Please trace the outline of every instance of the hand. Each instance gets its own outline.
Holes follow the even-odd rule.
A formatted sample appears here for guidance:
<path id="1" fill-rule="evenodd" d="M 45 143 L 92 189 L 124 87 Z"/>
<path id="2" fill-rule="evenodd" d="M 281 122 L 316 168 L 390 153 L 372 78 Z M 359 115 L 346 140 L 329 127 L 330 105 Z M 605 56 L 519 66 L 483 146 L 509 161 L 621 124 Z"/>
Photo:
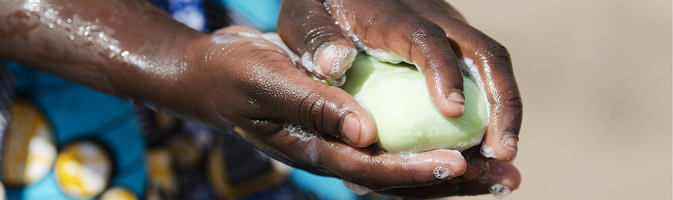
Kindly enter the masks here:
<path id="1" fill-rule="evenodd" d="M 414 63 L 425 75 L 432 101 L 445 116 L 455 118 L 461 116 L 464 112 L 462 75 L 459 63 L 460 57 L 472 60 L 476 65 L 491 105 L 490 122 L 485 138 L 483 148 L 485 155 L 501 161 L 511 161 L 516 155 L 519 129 L 522 117 L 522 104 L 507 50 L 501 45 L 476 29 L 468 25 L 462 16 L 446 2 L 439 0 L 424 1 L 398 0 L 326 0 L 324 5 L 317 0 L 287 0 L 283 2 L 279 21 L 278 32 L 288 46 L 305 60 L 318 64 L 314 66 L 304 66 L 319 77 L 329 79 L 341 76 L 353 60 L 354 42 L 361 46 L 371 55 L 392 60 Z"/>
<path id="2" fill-rule="evenodd" d="M 316 0 L 284 0 L 282 7 L 278 27 L 279 34 L 291 50 L 302 57 L 306 70 L 323 79 L 334 79 L 344 74 L 354 59 L 355 46 L 362 48 L 369 54 L 391 62 L 405 62 L 414 63 L 425 75 L 432 101 L 443 115 L 454 118 L 459 117 L 464 113 L 464 102 L 462 73 L 459 62 L 463 59 L 468 59 L 477 66 L 475 70 L 478 74 L 484 87 L 488 100 L 491 105 L 490 120 L 480 152 L 486 157 L 505 162 L 510 161 L 516 157 L 519 129 L 522 118 L 522 103 L 514 76 L 508 51 L 501 45 L 475 28 L 471 27 L 457 11 L 447 3 L 441 0 L 420 1 L 404 0 L 326 0 L 322 3 Z M 511 173 L 509 187 L 517 188 L 520 180 L 518 172 L 508 164 L 502 163 L 498 166 L 508 166 L 515 170 L 504 170 Z M 470 165 L 467 173 L 477 173 L 481 170 Z M 467 156 L 475 159 L 479 156 Z"/>
<path id="3" fill-rule="evenodd" d="M 153 106 L 224 129 L 236 124 L 243 135 L 269 154 L 296 166 L 316 173 L 338 177 L 377 190 L 428 185 L 465 173 L 467 165 L 461 154 L 446 150 L 436 150 L 405 158 L 399 155 L 382 153 L 374 147 L 356 148 L 352 146 L 368 146 L 376 137 L 375 121 L 349 95 L 337 88 L 310 79 L 300 72 L 281 48 L 253 34 L 240 32 L 255 31 L 232 27 L 208 36 L 176 22 L 167 15 L 144 1 L 121 0 L 92 2 L 85 0 L 32 2 L 30 7 L 26 7 L 26 1 L 8 1 L 0 10 L 0 16 L 11 20 L 0 24 L 0 57 L 11 59 L 112 95 L 135 102 Z M 321 134 L 300 136 L 304 131 L 284 127 L 286 123 L 293 124 Z M 72 26 L 90 25 L 91 30 L 80 34 Z M 61 24 L 73 20 L 71 25 Z M 44 19 L 45 14 L 55 14 Z"/>
<path id="4" fill-rule="evenodd" d="M 450 196 L 477 195 L 490 193 L 500 197 L 508 195 L 513 190 L 517 189 L 521 181 L 521 177 L 518 171 L 512 164 L 491 159 L 486 158 L 480 154 L 480 147 L 477 146 L 462 152 L 468 162 L 468 167 L 463 175 L 437 184 L 419 187 L 401 188 L 379 191 L 378 192 L 402 197 L 413 198 L 436 198 Z"/>
<path id="5" fill-rule="evenodd" d="M 282 48 L 262 38 L 261 33 L 240 27 L 229 27 L 194 41 L 187 49 L 189 68 L 184 72 L 181 80 L 176 84 L 189 88 L 192 101 L 187 105 L 205 105 L 193 110 L 189 116 L 196 116 L 206 123 L 226 129 L 229 123 L 235 125 L 238 132 L 249 141 L 271 156 L 294 166 L 317 174 L 337 177 L 377 190 L 405 187 L 431 185 L 464 173 L 467 164 L 461 154 L 456 151 L 438 150 L 418 154 L 412 157 L 406 157 L 396 154 L 384 153 L 374 145 L 369 146 L 376 139 L 376 129 L 373 119 L 349 94 L 338 88 L 315 80 L 298 70 L 293 61 Z M 190 111 L 176 111 L 180 113 L 190 113 Z"/>

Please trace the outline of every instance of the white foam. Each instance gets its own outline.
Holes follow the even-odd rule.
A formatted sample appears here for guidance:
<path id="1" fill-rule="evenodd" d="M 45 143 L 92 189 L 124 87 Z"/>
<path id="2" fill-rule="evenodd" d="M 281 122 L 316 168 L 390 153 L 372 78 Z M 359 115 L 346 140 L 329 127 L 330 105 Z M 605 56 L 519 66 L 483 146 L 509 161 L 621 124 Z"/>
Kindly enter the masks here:
<path id="1" fill-rule="evenodd" d="M 320 53 L 324 56 L 330 56 L 335 58 L 330 69 L 330 73 L 333 74 L 343 69 L 347 64 L 352 63 L 355 59 L 356 54 L 357 56 L 357 49 L 350 47 L 340 48 L 334 44 L 327 44 L 327 46 L 319 48 L 315 53 Z M 344 59 L 338 59 L 342 57 Z"/>
<path id="2" fill-rule="evenodd" d="M 450 169 L 447 165 L 443 165 L 434 169 L 434 175 L 439 179 L 445 179 L 448 177 L 455 177 L 455 175 Z"/>
<path id="3" fill-rule="evenodd" d="M 294 62 L 299 63 L 301 62 L 303 58 L 301 58 L 287 47 L 278 34 L 274 32 L 270 32 L 266 33 L 263 33 L 261 37 L 266 40 L 271 42 L 277 46 L 282 48 L 285 52 L 287 56 L 291 58 Z"/>
<path id="4" fill-rule="evenodd" d="M 405 160 L 408 159 L 416 157 L 417 155 L 416 153 L 408 152 L 402 152 L 397 154 L 399 155 L 405 159 Z"/>
<path id="5" fill-rule="evenodd" d="M 316 72 L 316 70 L 320 70 L 314 62 L 313 60 L 313 56 L 308 52 L 305 52 L 302 56 L 300 62 L 308 71 L 315 74 L 316 73 L 321 73 L 322 75 L 322 71 Z"/>
<path id="6" fill-rule="evenodd" d="M 489 188 L 489 192 L 496 197 L 496 198 L 501 199 L 510 194 L 511 192 L 510 188 L 501 184 L 495 184 Z"/>
<path id="7" fill-rule="evenodd" d="M 463 72 L 468 74 L 471 79 L 477 84 L 481 91 L 484 98 L 484 99 L 488 99 L 487 92 L 483 81 L 477 65 L 476 65 L 472 59 L 468 58 L 463 58 L 461 62 L 460 63 L 461 68 Z M 490 110 L 490 104 L 487 104 L 487 110 L 491 111 Z M 487 118 L 490 119 L 490 112 L 488 112 Z"/>
<path id="8" fill-rule="evenodd" d="M 394 64 L 398 64 L 402 62 L 405 62 L 410 64 L 414 64 L 414 62 L 410 60 L 408 60 L 391 52 L 388 52 L 381 49 L 377 49 L 371 48 L 363 44 L 361 40 L 356 35 L 352 34 L 349 35 L 358 49 L 363 50 L 369 55 L 383 62 L 388 62 Z"/>
<path id="9" fill-rule="evenodd" d="M 496 158 L 493 148 L 490 147 L 485 144 L 483 144 L 481 148 L 481 154 L 487 158 Z"/>
<path id="10" fill-rule="evenodd" d="M 349 65 L 354 61 L 358 51 L 354 48 L 345 48 L 339 49 L 336 45 L 332 44 L 327 44 L 327 46 L 321 47 L 314 53 L 319 53 L 323 56 L 328 56 L 334 59 L 331 64 L 329 72 L 324 72 L 322 68 L 317 64 L 315 59 L 315 55 L 311 55 L 309 52 L 305 52 L 302 56 L 300 62 L 304 67 L 306 69 L 313 74 L 318 76 L 325 77 L 329 74 L 335 74 L 340 71 L 344 71 L 348 69 Z M 345 73 L 344 75 L 328 80 L 331 85 L 340 86 L 345 82 Z"/>
<path id="11" fill-rule="evenodd" d="M 303 129 L 301 126 L 287 123 L 289 124 L 287 124 L 284 125 L 284 129 L 289 131 L 290 132 L 290 136 L 293 136 L 298 138 L 302 141 L 308 141 L 315 138 L 317 134 L 311 131 Z"/>

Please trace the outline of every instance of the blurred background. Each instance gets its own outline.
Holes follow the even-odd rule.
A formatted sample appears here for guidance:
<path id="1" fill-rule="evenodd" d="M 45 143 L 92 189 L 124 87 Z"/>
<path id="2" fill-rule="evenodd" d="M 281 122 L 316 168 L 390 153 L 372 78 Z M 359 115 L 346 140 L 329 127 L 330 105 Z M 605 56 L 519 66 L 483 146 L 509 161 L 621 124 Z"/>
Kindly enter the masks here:
<path id="1" fill-rule="evenodd" d="M 672 75 L 671 28 L 671 1 L 646 0 L 642 1 L 606 0 L 533 1 L 528 0 L 490 1 L 452 1 L 448 1 L 461 12 L 471 24 L 507 47 L 512 57 L 516 76 L 524 103 L 524 118 L 521 131 L 518 157 L 514 162 L 523 176 L 521 187 L 505 199 L 672 199 L 671 132 L 671 79 Z M 490 196 L 455 198 L 473 200 L 494 198 Z"/>

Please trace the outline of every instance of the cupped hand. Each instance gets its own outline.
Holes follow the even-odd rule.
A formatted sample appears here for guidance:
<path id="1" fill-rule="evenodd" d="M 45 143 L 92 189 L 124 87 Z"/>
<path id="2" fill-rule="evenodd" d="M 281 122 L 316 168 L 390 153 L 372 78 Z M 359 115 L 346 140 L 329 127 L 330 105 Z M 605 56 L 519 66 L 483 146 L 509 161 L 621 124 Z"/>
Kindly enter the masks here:
<path id="1" fill-rule="evenodd" d="M 373 118 L 347 93 L 337 87 L 314 80 L 298 69 L 291 56 L 281 46 L 265 39 L 262 33 L 240 27 L 229 27 L 205 37 L 198 38 L 190 44 L 187 51 L 189 67 L 185 69 L 182 82 L 188 85 L 195 97 L 189 105 L 204 105 L 189 111 L 178 111 L 198 118 L 211 125 L 226 129 L 231 124 L 239 134 L 271 156 L 291 165 L 318 174 L 336 177 L 376 190 L 430 185 L 463 174 L 467 166 L 465 159 L 458 151 L 438 150 L 406 156 L 395 154 L 385 153 L 372 144 L 376 138 L 376 128 Z"/>
<path id="2" fill-rule="evenodd" d="M 460 117 L 464 112 L 464 101 L 462 71 L 469 73 L 482 85 L 491 106 L 489 123 L 481 149 L 484 156 L 501 161 L 509 161 L 515 158 L 518 148 L 518 136 L 522 118 L 522 104 L 508 51 L 501 45 L 475 28 L 471 27 L 459 13 L 445 1 L 439 0 L 418 1 L 408 0 L 284 0 L 282 6 L 278 24 L 279 34 L 290 49 L 302 57 L 305 69 L 320 78 L 331 80 L 341 76 L 350 67 L 356 53 L 356 46 L 363 49 L 369 54 L 385 61 L 414 63 L 420 71 L 424 73 L 432 102 L 443 115 L 452 118 Z M 478 67 L 461 69 L 460 62 L 473 63 Z"/>
<path id="3" fill-rule="evenodd" d="M 521 176 L 518 170 L 510 163 L 485 158 L 480 152 L 480 147 L 477 146 L 462 152 L 468 163 L 465 173 L 461 176 L 436 184 L 425 186 L 406 188 L 399 188 L 379 191 L 377 192 L 387 194 L 409 198 L 434 198 L 450 196 L 477 195 L 490 193 L 498 197 L 502 197 L 507 195 L 512 191 L 518 189 L 521 181 Z"/>

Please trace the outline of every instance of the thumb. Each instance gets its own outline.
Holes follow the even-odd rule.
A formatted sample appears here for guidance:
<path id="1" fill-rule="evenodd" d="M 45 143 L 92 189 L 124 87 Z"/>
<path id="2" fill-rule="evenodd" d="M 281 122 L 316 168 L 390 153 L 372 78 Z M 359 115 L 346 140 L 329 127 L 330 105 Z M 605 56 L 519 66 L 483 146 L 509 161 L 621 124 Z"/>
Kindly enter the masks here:
<path id="1" fill-rule="evenodd" d="M 316 81 L 301 74 L 301 78 L 297 77 L 298 83 L 303 85 L 305 89 L 297 92 L 295 97 L 289 98 L 287 103 L 293 112 L 288 112 L 284 118 L 290 120 L 291 123 L 300 125 L 304 128 L 314 131 L 318 133 L 331 135 L 341 139 L 347 143 L 358 147 L 367 146 L 373 143 L 376 139 L 376 125 L 372 116 L 353 99 L 352 96 L 341 89 L 321 82 Z"/>
<path id="2" fill-rule="evenodd" d="M 288 124 L 301 126 L 301 128 L 322 134 L 332 135 L 351 145 L 359 147 L 371 145 L 376 140 L 376 127 L 373 117 L 364 109 L 346 92 L 339 88 L 315 80 L 307 76 L 293 65 L 281 46 L 271 40 L 255 41 L 263 38 L 254 38 L 246 42 L 242 40 L 238 42 L 254 47 L 237 53 L 227 54 L 238 60 L 243 61 L 240 66 L 242 70 L 236 76 L 245 80 L 239 84 L 233 84 L 245 89 L 239 91 L 252 102 L 258 102 L 250 108 L 251 104 L 237 104 L 234 109 L 245 113 L 253 126 L 258 125 L 260 121 L 269 121 L 278 124 Z M 248 32 L 260 35 L 262 33 L 242 27 L 231 26 L 215 33 L 223 33 Z"/>
<path id="3" fill-rule="evenodd" d="M 327 134 L 339 138 L 349 144 L 357 147 L 368 146 L 376 140 L 376 125 L 372 116 L 354 100 L 351 95 L 337 87 L 317 81 L 307 76 L 291 64 L 284 62 L 264 62 L 265 64 L 272 65 L 274 70 L 265 71 L 262 76 L 267 77 L 263 83 L 263 91 L 250 91 L 252 96 L 262 97 L 257 99 L 263 102 L 266 117 L 277 123 L 289 123 L 320 134 Z"/>
<path id="4" fill-rule="evenodd" d="M 318 78 L 330 80 L 333 85 L 339 85 L 343 84 L 341 77 L 351 65 L 355 58 L 357 51 L 351 40 L 339 25 L 337 25 L 322 3 L 314 0 L 284 0 L 282 6 L 278 23 L 278 32 L 288 47 L 302 58 L 302 62 L 305 68 Z"/>

